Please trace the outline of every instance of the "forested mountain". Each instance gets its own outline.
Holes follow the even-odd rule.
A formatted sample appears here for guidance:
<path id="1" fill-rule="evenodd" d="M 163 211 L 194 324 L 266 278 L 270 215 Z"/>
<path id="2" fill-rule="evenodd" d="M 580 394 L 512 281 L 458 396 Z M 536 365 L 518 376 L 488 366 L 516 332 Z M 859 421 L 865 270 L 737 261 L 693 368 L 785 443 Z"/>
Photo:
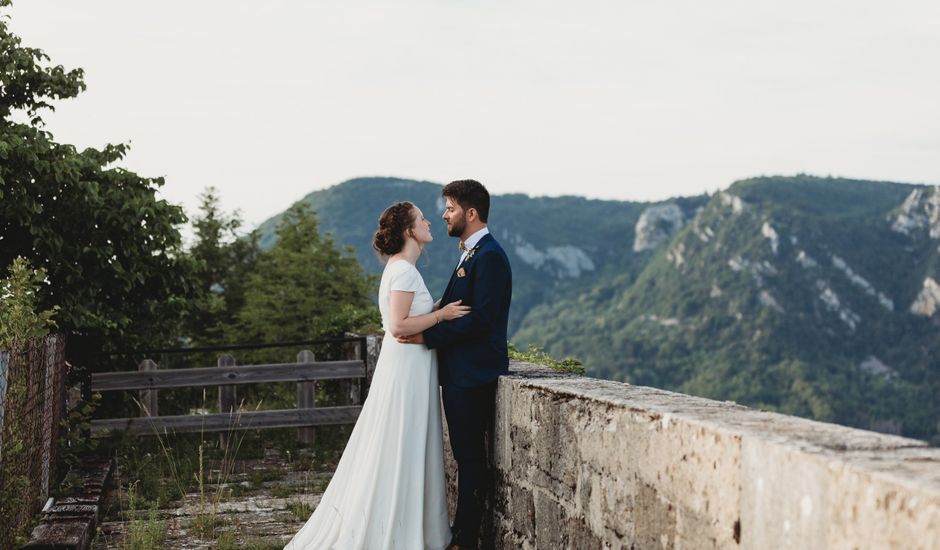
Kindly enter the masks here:
<path id="1" fill-rule="evenodd" d="M 649 257 L 648 251 L 634 252 L 635 228 L 639 219 L 650 203 L 591 200 L 580 197 L 534 198 L 519 194 L 493 196 L 489 218 L 491 230 L 506 250 L 512 264 L 514 278 L 511 329 L 517 328 L 529 309 L 560 297 L 569 296 L 602 281 L 627 274 L 636 276 Z M 456 239 L 446 235 L 446 225 L 440 217 L 444 206 L 440 184 L 392 178 L 358 178 L 308 195 L 302 199 L 313 207 L 321 223 L 321 230 L 332 234 L 338 243 L 353 247 L 358 258 L 369 272 L 380 273 L 383 265 L 371 248 L 371 241 L 381 211 L 395 201 L 406 200 L 416 203 L 431 222 L 434 240 L 427 249 L 427 257 L 417 263 L 433 296 L 440 296 L 459 257 Z M 682 216 L 692 216 L 696 208 L 705 204 L 707 196 L 678 199 L 668 207 L 682 210 Z M 273 230 L 280 216 L 275 216 L 260 225 L 262 247 L 270 246 L 274 239 Z M 651 228 L 644 233 L 656 232 L 660 228 Z"/>
<path id="2" fill-rule="evenodd" d="M 510 256 L 514 271 L 514 297 L 510 339 L 517 345 L 538 344 L 557 357 L 572 356 L 583 361 L 590 375 L 681 391 L 836 422 L 936 440 L 940 425 L 940 258 L 940 188 L 902 184 L 801 176 L 745 179 L 712 196 L 679 198 L 655 204 L 591 200 L 576 197 L 532 198 L 522 195 L 494 196 L 490 225 Z M 368 247 L 380 211 L 394 200 L 414 200 L 434 223 L 429 264 L 421 267 L 432 293 L 440 294 L 457 256 L 455 240 L 447 237 L 440 216 L 440 186 L 429 182 L 372 178 L 354 180 L 306 196 L 337 241 L 354 247 L 367 270 L 378 272 L 381 266 Z"/>

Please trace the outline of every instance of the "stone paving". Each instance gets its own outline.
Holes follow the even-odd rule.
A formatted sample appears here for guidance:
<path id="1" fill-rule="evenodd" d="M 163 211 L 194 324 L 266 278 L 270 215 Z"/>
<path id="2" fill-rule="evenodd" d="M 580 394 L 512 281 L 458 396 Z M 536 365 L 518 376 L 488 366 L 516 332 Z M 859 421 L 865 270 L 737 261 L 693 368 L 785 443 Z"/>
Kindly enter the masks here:
<path id="1" fill-rule="evenodd" d="M 131 522 L 124 519 L 130 506 L 127 494 L 115 487 L 108 496 L 108 508 L 91 547 L 96 550 L 118 549 L 130 546 L 132 529 L 142 531 L 150 524 L 163 533 L 163 541 L 153 547 L 187 550 L 218 549 L 281 549 L 301 526 L 318 503 L 323 490 L 332 475 L 331 471 L 311 472 L 291 469 L 285 457 L 276 449 L 266 449 L 264 459 L 238 460 L 231 481 L 224 486 L 219 502 L 213 503 L 217 485 L 206 486 L 204 500 L 197 491 L 158 510 L 138 510 L 134 514 L 138 522 L 132 527 Z M 331 468 L 327 463 L 322 469 Z"/>

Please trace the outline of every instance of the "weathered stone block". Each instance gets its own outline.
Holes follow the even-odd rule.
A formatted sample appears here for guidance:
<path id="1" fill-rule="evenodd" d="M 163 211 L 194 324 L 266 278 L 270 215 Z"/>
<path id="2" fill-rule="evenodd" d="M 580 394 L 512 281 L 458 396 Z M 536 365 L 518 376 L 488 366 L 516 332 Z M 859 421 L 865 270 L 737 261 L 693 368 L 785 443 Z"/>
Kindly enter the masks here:
<path id="1" fill-rule="evenodd" d="M 532 492 L 521 487 L 515 487 L 511 492 L 511 508 L 508 512 L 507 516 L 511 518 L 513 530 L 520 533 L 527 538 L 534 539 L 535 535 L 535 525 L 536 517 L 534 497 Z"/>
<path id="2" fill-rule="evenodd" d="M 570 518 L 566 527 L 567 535 L 567 548 L 571 548 L 581 550 L 598 550 L 604 548 L 604 545 L 599 538 L 587 524 L 583 519 L 575 518 Z"/>
<path id="3" fill-rule="evenodd" d="M 677 536 L 682 548 L 692 548 L 704 550 L 735 547 L 739 544 L 735 539 L 737 521 L 729 525 L 719 521 L 715 517 L 697 512 L 685 507 L 680 507 L 677 516 Z"/>
<path id="4" fill-rule="evenodd" d="M 53 523 L 41 523 L 33 530 L 30 541 L 20 549 L 24 550 L 84 550 L 90 544 L 93 529 L 91 520 L 78 520 L 76 521 L 61 521 Z"/>
<path id="5" fill-rule="evenodd" d="M 568 519 L 568 515 L 562 506 L 553 498 L 542 491 L 537 491 L 534 496 L 535 519 L 534 526 L 536 547 L 541 549 L 566 548 Z"/>
<path id="6" fill-rule="evenodd" d="M 818 546 L 830 520 L 828 498 L 830 494 L 829 479 L 824 462 L 805 455 L 796 449 L 749 438 L 744 445 L 744 478 L 748 480 L 743 489 L 741 522 L 744 546 L 748 548 L 764 548 L 771 542 L 778 548 L 809 548 Z"/>
<path id="7" fill-rule="evenodd" d="M 676 548 L 677 532 L 677 509 L 675 505 L 662 497 L 654 486 L 643 484 L 639 489 L 635 502 L 635 540 L 641 548 L 658 549 L 669 549 Z"/>
<path id="8" fill-rule="evenodd" d="M 940 449 L 900 449 L 891 453 L 894 460 L 886 461 L 877 453 L 869 451 L 852 455 L 849 461 L 830 461 L 827 465 L 831 477 L 829 502 L 832 521 L 828 527 L 828 543 L 831 548 L 853 547 L 929 549 L 940 549 Z"/>

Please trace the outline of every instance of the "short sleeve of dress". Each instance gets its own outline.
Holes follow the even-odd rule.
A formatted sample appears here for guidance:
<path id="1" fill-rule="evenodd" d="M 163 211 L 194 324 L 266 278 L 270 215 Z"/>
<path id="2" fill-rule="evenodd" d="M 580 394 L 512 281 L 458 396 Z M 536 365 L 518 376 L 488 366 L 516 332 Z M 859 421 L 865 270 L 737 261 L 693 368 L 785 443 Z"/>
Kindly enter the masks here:
<path id="1" fill-rule="evenodd" d="M 415 267 L 406 261 L 398 261 L 394 271 L 391 275 L 389 289 L 395 291 L 417 292 L 420 288 L 420 275 Z"/>

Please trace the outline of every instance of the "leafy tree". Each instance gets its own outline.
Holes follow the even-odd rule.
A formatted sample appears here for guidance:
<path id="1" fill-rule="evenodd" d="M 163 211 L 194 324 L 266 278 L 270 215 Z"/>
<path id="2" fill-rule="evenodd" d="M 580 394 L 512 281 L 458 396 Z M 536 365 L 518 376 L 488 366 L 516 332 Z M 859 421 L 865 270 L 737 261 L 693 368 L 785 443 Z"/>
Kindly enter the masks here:
<path id="1" fill-rule="evenodd" d="M 341 250 L 336 247 L 331 236 L 319 234 L 317 218 L 307 204 L 297 203 L 284 213 L 277 228 L 277 241 L 271 249 L 260 254 L 254 269 L 246 281 L 243 307 L 238 314 L 237 327 L 243 338 L 258 341 L 284 341 L 341 335 L 344 331 L 360 329 L 377 322 L 377 311 L 371 298 L 376 280 L 365 273 L 349 248 Z"/>
<path id="2" fill-rule="evenodd" d="M 237 212 L 229 216 L 220 209 L 218 192 L 214 187 L 208 187 L 201 196 L 200 212 L 192 220 L 196 240 L 188 252 L 194 262 L 195 297 L 185 327 L 184 334 L 198 344 L 205 344 L 238 340 L 237 335 L 230 332 L 226 334 L 225 327 L 233 326 L 238 312 L 244 305 L 245 281 L 255 265 L 259 250 L 257 233 L 253 232 L 244 238 L 238 233 L 243 223 Z"/>
<path id="3" fill-rule="evenodd" d="M 76 97 L 85 87 L 82 70 L 49 65 L 49 58 L 41 50 L 22 46 L 20 38 L 10 32 L 8 16 L 0 16 L 0 177 L 0 269 L 9 266 L 18 255 L 48 272 L 48 282 L 39 299 L 41 309 L 59 305 L 59 328 L 71 333 L 70 348 L 74 359 L 77 346 L 95 350 L 126 346 L 161 343 L 176 332 L 189 290 L 190 261 L 181 255 L 179 226 L 186 219 L 181 209 L 155 197 L 162 178 L 147 178 L 114 166 L 126 154 L 126 146 L 108 144 L 99 149 L 76 150 L 72 145 L 57 143 L 40 118 L 45 109 L 53 110 L 52 101 Z M 0 9 L 10 6 L 10 0 L 0 0 Z"/>

